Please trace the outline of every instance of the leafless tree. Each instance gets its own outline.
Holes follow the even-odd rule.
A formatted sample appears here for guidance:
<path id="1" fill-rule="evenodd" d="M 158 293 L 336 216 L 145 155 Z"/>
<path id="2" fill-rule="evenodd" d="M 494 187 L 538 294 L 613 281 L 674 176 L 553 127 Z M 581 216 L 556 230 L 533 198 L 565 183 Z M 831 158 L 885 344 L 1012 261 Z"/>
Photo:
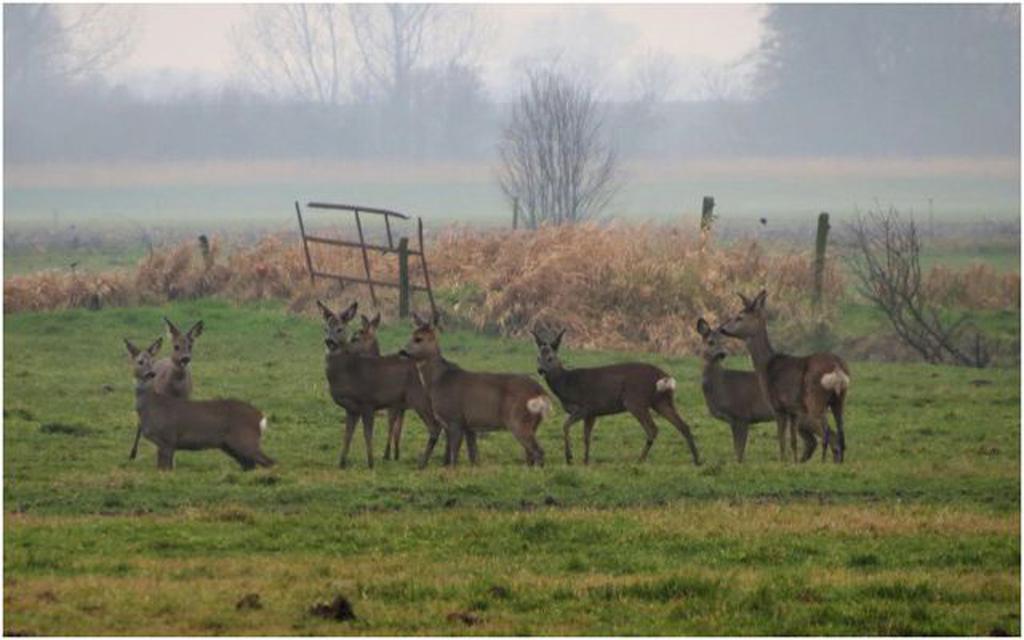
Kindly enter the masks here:
<path id="1" fill-rule="evenodd" d="M 602 110 L 591 87 L 552 69 L 529 70 L 527 86 L 512 109 L 511 117 L 498 146 L 502 164 L 499 175 L 500 186 L 508 199 L 519 203 L 529 226 L 535 228 L 542 223 L 569 224 L 593 218 L 608 204 L 618 187 L 618 157 L 605 131 Z"/>
<path id="2" fill-rule="evenodd" d="M 272 95 L 288 92 L 293 97 L 323 105 L 337 104 L 341 101 L 347 88 L 344 73 L 348 48 L 345 42 L 350 31 L 346 13 L 338 4 L 275 4 L 251 6 L 248 10 L 247 21 L 232 31 L 232 38 L 241 71 L 264 91 Z"/>
<path id="3" fill-rule="evenodd" d="M 28 82 L 70 82 L 91 74 L 102 72 L 123 59 L 133 48 L 137 15 L 131 7 L 97 4 L 85 5 L 29 4 L 14 5 L 4 5 L 4 64 L 5 82 L 15 86 Z"/>
<path id="4" fill-rule="evenodd" d="M 453 5 L 412 4 L 354 4 L 349 6 L 349 16 L 355 40 L 368 86 L 398 109 L 407 109 L 410 103 L 415 70 L 420 67 L 441 67 L 462 63 L 474 48 L 478 34 L 478 26 L 474 11 L 468 7 Z"/>
<path id="5" fill-rule="evenodd" d="M 969 315 L 961 314 L 954 319 L 944 318 L 939 308 L 928 300 L 924 289 L 920 261 L 920 245 L 916 226 L 912 217 L 903 219 L 895 209 L 884 211 L 879 209 L 857 217 L 850 227 L 855 254 L 850 261 L 861 294 L 884 312 L 900 339 L 931 363 L 951 362 L 960 365 L 979 367 L 988 366 L 990 356 L 986 343 L 975 327 L 970 334 Z"/>

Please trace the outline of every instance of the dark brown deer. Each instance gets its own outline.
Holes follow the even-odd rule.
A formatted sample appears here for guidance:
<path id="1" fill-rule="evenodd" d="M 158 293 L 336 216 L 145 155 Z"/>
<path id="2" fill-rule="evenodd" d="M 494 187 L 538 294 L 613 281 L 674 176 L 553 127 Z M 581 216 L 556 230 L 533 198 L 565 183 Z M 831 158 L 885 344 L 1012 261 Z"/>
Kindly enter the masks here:
<path id="1" fill-rule="evenodd" d="M 646 441 L 639 458 L 640 463 L 645 461 L 658 433 L 658 429 L 650 413 L 652 409 L 670 422 L 681 434 L 689 447 L 694 464 L 700 465 L 700 457 L 689 426 L 679 415 L 674 402 L 675 379 L 659 368 L 649 364 L 632 362 L 589 368 L 568 369 L 561 363 L 558 353 L 565 329 L 549 342 L 532 331 L 538 350 L 538 371 L 545 379 L 550 389 L 560 401 L 568 415 L 563 425 L 564 450 L 566 462 L 571 464 L 570 428 L 576 422 L 584 420 L 584 464 L 589 464 L 591 434 L 598 417 L 628 412 L 638 420 L 646 435 Z"/>
<path id="2" fill-rule="evenodd" d="M 170 334 L 173 351 L 170 356 L 159 360 L 154 363 L 154 369 L 156 376 L 154 383 L 154 388 L 157 393 L 181 399 L 188 399 L 192 391 L 193 384 L 190 366 L 192 349 L 195 339 L 201 335 L 204 326 L 202 321 L 196 322 L 187 332 L 183 333 L 165 316 L 164 321 Z M 141 426 L 137 430 L 129 458 L 133 461 L 136 457 L 141 435 Z"/>
<path id="3" fill-rule="evenodd" d="M 339 463 L 342 468 L 346 467 L 348 452 L 357 422 L 362 419 L 368 466 L 373 467 L 373 437 L 374 415 L 377 410 L 403 411 L 407 408 L 413 409 L 426 425 L 429 433 L 427 446 L 420 460 L 420 469 L 426 465 L 439 437 L 442 428 L 434 418 L 428 395 L 422 384 L 415 364 L 400 356 L 383 356 L 360 353 L 352 345 L 352 341 L 346 338 L 348 324 L 355 316 L 359 304 L 355 302 L 338 315 L 318 300 L 325 322 L 325 343 L 327 347 L 325 358 L 326 375 L 332 399 L 346 412 L 345 429 Z"/>
<path id="4" fill-rule="evenodd" d="M 764 308 L 767 292 L 763 289 L 752 301 L 739 294 L 744 306 L 739 313 L 722 324 L 721 331 L 726 335 L 744 340 L 753 362 L 756 373 L 775 414 L 778 427 L 780 458 L 786 459 L 785 435 L 788 429 L 795 461 L 798 433 L 804 441 L 803 462 L 811 457 L 817 445 L 815 434 L 820 429 L 823 439 L 823 457 L 830 445 L 836 462 L 842 462 L 845 454 L 843 411 L 850 380 L 849 370 L 843 360 L 834 354 L 825 352 L 800 357 L 777 353 L 772 347 L 768 338 L 766 317 Z M 830 433 L 825 414 L 830 408 L 836 421 L 837 442 L 831 442 Z"/>
<path id="5" fill-rule="evenodd" d="M 270 467 L 276 462 L 260 450 L 261 437 L 267 426 L 267 420 L 261 412 L 248 403 L 230 399 L 194 401 L 174 397 L 156 392 L 157 371 L 154 360 L 163 339 L 159 338 L 145 350 L 140 350 L 125 338 L 125 344 L 133 360 L 133 373 L 136 380 L 136 408 L 142 434 L 158 447 L 157 465 L 160 470 L 173 470 L 176 450 L 195 450 L 220 449 L 236 460 L 245 471 L 258 466 Z"/>
<path id="6" fill-rule="evenodd" d="M 707 407 L 712 416 L 728 423 L 731 429 L 736 460 L 743 463 L 750 425 L 775 420 L 774 412 L 763 391 L 755 372 L 724 369 L 721 363 L 728 354 L 722 343 L 724 337 L 720 328 L 712 329 L 703 317 L 697 322 L 697 331 L 701 335 L 703 344 L 702 353 L 703 364 L 702 379 L 702 389 Z"/>
<path id="7" fill-rule="evenodd" d="M 471 465 L 478 463 L 477 432 L 505 429 L 511 432 L 524 448 L 527 465 L 544 465 L 544 452 L 536 438 L 537 428 L 551 409 L 550 399 L 542 387 L 529 377 L 514 374 L 470 372 L 443 358 L 435 322 L 426 321 L 414 313 L 415 328 L 409 341 L 401 353 L 415 361 L 430 396 L 431 404 L 436 416 L 448 433 L 447 459 L 451 465 L 456 463 L 461 442 L 465 436 Z"/>
<path id="8" fill-rule="evenodd" d="M 360 315 L 362 326 L 354 332 L 350 341 L 350 352 L 364 355 L 381 356 L 377 333 L 381 318 L 379 311 L 372 319 L 364 315 Z M 384 455 L 385 460 L 392 459 L 392 452 L 394 461 L 399 460 L 399 450 L 405 410 L 398 408 L 388 408 L 388 439 Z"/>

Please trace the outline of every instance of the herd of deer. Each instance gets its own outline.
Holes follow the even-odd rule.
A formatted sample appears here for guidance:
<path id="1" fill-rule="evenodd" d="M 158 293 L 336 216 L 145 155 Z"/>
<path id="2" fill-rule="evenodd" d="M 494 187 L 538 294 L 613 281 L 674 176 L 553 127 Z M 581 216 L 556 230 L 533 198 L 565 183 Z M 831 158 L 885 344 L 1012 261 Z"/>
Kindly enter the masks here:
<path id="1" fill-rule="evenodd" d="M 553 407 L 548 394 L 538 382 L 524 375 L 467 371 L 442 356 L 436 318 L 427 321 L 413 313 L 415 325 L 411 338 L 397 355 L 381 355 L 377 339 L 380 316 L 361 316 L 361 327 L 349 335 L 348 327 L 358 311 L 356 301 L 339 314 L 317 300 L 325 321 L 325 370 L 331 397 L 345 412 L 345 427 L 339 465 L 345 467 L 356 424 L 362 420 L 368 466 L 374 467 L 373 430 L 375 412 L 386 408 L 389 428 L 385 459 L 398 459 L 404 412 L 413 409 L 428 429 L 428 441 L 418 465 L 426 466 L 442 432 L 448 436 L 444 464 L 456 464 L 464 437 L 471 464 L 478 462 L 477 436 L 481 432 L 504 429 L 512 433 L 524 449 L 527 465 L 543 465 L 544 453 L 536 438 L 537 428 Z M 736 459 L 742 463 L 750 424 L 776 420 L 781 460 L 787 460 L 787 432 L 794 461 L 797 457 L 797 435 L 804 441 L 801 461 L 809 460 L 822 436 L 822 460 L 830 449 L 836 462 L 842 462 L 845 450 L 843 409 L 850 380 L 848 367 L 838 356 L 826 352 L 800 358 L 775 352 L 768 339 L 764 306 L 767 293 L 762 290 L 752 301 L 743 296 L 743 309 L 714 329 L 701 317 L 696 327 L 703 340 L 702 392 L 711 415 L 731 425 Z M 158 469 L 172 469 L 176 450 L 222 449 L 245 469 L 275 464 L 259 447 L 268 422 L 259 410 L 241 400 L 189 400 L 192 384 L 190 368 L 192 345 L 204 328 L 201 321 L 184 333 L 165 317 L 174 352 L 167 358 L 156 360 L 163 338 L 143 350 L 124 340 L 133 362 L 139 423 L 130 458 L 136 457 L 140 435 L 156 444 Z M 565 460 L 571 464 L 570 428 L 583 420 L 585 464 L 589 463 L 591 435 L 598 417 L 628 412 L 640 423 L 647 438 L 638 460 L 645 461 L 658 433 L 651 410 L 668 420 L 683 436 L 696 465 L 701 461 L 690 427 L 674 407 L 675 378 L 656 366 L 635 362 L 588 368 L 566 368 L 558 356 L 565 329 L 551 337 L 532 331 L 538 350 L 538 371 L 567 413 L 563 428 Z M 745 341 L 755 372 L 723 369 L 725 336 Z M 830 408 L 837 429 L 834 438 L 825 415 Z"/>

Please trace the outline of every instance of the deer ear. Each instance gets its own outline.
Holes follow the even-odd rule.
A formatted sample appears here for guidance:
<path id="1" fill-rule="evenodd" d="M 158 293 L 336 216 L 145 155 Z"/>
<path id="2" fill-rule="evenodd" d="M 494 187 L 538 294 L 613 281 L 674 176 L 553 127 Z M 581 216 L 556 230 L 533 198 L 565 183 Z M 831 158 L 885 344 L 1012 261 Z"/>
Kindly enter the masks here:
<path id="1" fill-rule="evenodd" d="M 173 337 L 178 337 L 181 333 L 179 329 L 178 329 L 165 315 L 163 319 L 166 324 L 170 332 Z"/>
<path id="2" fill-rule="evenodd" d="M 561 341 L 566 331 L 564 327 L 557 335 L 555 339 L 551 342 L 551 346 L 553 350 L 557 351 L 559 349 Z"/>
<path id="3" fill-rule="evenodd" d="M 317 306 L 321 309 L 322 314 L 325 320 L 328 321 L 332 320 L 335 316 L 335 315 L 323 302 L 318 299 L 316 302 Z"/>
<path id="4" fill-rule="evenodd" d="M 738 297 L 740 298 L 743 304 L 745 309 L 749 308 L 751 307 L 751 303 L 749 299 L 741 293 L 737 292 Z"/>
<path id="5" fill-rule="evenodd" d="M 702 316 L 698 321 L 696 327 L 698 333 L 703 337 L 709 334 L 711 330 L 710 326 Z"/>
<path id="6" fill-rule="evenodd" d="M 160 349 L 162 345 L 163 336 L 156 338 L 156 340 L 147 348 L 147 352 L 152 356 L 156 356 Z"/>
<path id="7" fill-rule="evenodd" d="M 414 323 L 417 328 L 424 328 L 429 326 L 429 322 L 425 321 L 417 312 L 413 311 L 412 314 L 412 318 Z"/>
<path id="8" fill-rule="evenodd" d="M 543 347 L 545 343 L 543 341 L 535 330 L 531 329 L 530 332 L 533 337 L 534 337 L 535 343 L 538 348 Z"/>
<path id="9" fill-rule="evenodd" d="M 371 323 L 369 319 L 364 315 L 360 313 L 360 318 L 363 328 L 366 329 L 370 327 Z"/>
<path id="10" fill-rule="evenodd" d="M 133 358 L 139 355 L 140 351 L 132 342 L 125 338 L 124 341 L 126 348 Z"/>
<path id="11" fill-rule="evenodd" d="M 349 307 L 345 311 L 340 314 L 339 319 L 342 323 L 347 323 L 352 320 L 356 314 L 358 307 L 358 301 L 353 301 Z"/>
<path id="12" fill-rule="evenodd" d="M 434 310 L 432 314 L 432 325 L 439 328 L 441 324 L 441 315 L 439 311 Z"/>
<path id="13" fill-rule="evenodd" d="M 375 317 L 370 320 L 370 325 L 375 329 L 379 327 L 381 319 L 381 315 L 379 311 L 375 313 Z"/>
<path id="14" fill-rule="evenodd" d="M 765 303 L 767 295 L 766 289 L 762 289 L 755 298 L 753 302 L 753 308 L 758 309 L 762 309 Z"/>
<path id="15" fill-rule="evenodd" d="M 191 338 L 195 338 L 199 337 L 202 333 L 204 328 L 204 324 L 202 320 L 197 322 L 189 329 L 188 334 Z"/>

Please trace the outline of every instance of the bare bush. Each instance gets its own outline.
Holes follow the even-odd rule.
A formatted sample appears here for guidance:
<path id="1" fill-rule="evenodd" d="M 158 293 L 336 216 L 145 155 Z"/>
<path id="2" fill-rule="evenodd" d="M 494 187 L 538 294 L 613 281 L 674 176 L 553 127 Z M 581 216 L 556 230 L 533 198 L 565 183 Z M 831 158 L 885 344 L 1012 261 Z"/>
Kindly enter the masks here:
<path id="1" fill-rule="evenodd" d="M 920 243 L 913 217 L 903 219 L 894 208 L 884 211 L 880 209 L 857 217 L 851 225 L 852 239 L 856 252 L 850 264 L 857 280 L 859 293 L 885 313 L 898 337 L 930 363 L 950 363 L 978 367 L 986 367 L 990 360 L 987 344 L 977 329 L 971 327 L 969 313 L 960 313 L 955 317 L 943 316 L 943 311 L 928 295 L 920 264 Z"/>
<path id="2" fill-rule="evenodd" d="M 581 81 L 549 69 L 529 71 L 526 88 L 513 108 L 510 121 L 499 144 L 501 163 L 499 179 L 502 190 L 510 202 L 517 201 L 524 212 L 527 225 L 534 229 L 544 223 L 569 224 L 592 219 L 607 205 L 617 188 L 618 161 L 616 153 L 605 132 L 601 109 L 592 89 Z"/>

